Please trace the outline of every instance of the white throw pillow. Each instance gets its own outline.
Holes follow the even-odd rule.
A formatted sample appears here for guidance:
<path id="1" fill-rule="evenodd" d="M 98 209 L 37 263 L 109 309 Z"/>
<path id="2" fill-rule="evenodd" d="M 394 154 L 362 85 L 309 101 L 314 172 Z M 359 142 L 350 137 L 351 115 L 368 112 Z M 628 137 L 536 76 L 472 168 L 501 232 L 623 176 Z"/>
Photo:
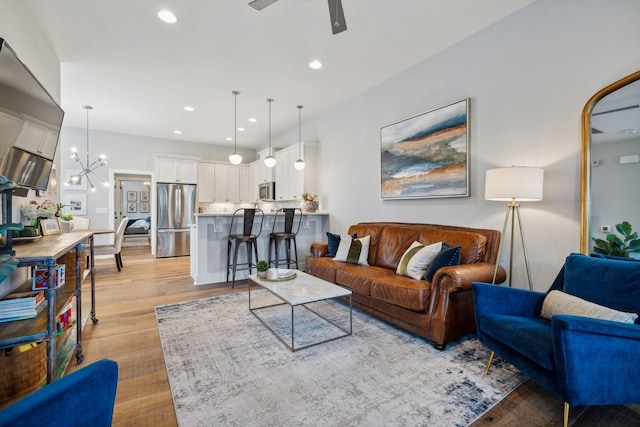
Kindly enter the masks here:
<path id="1" fill-rule="evenodd" d="M 634 323 L 638 315 L 635 313 L 629 313 L 616 310 L 590 302 L 577 297 L 557 290 L 553 290 L 545 297 L 540 316 L 549 320 L 554 314 L 565 314 L 628 323 Z"/>
<path id="2" fill-rule="evenodd" d="M 370 242 L 370 236 L 368 235 L 361 238 L 354 239 L 353 237 L 345 233 L 341 238 L 336 254 L 336 255 L 332 260 L 363 265 L 368 265 L 368 257 Z M 359 249 L 357 244 L 353 245 L 356 240 L 362 245 Z"/>
<path id="3" fill-rule="evenodd" d="M 396 269 L 396 274 L 410 277 L 417 280 L 421 280 L 424 276 L 429 265 L 436 256 L 442 250 L 442 242 L 434 243 L 428 246 L 415 241 L 411 245 L 404 253 Z"/>

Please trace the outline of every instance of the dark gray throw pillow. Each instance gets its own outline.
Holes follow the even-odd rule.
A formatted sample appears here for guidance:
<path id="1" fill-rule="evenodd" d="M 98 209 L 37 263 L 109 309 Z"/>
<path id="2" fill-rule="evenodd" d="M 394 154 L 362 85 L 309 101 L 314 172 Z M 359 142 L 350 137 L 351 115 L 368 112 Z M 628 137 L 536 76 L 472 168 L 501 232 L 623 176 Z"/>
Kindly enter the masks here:
<path id="1" fill-rule="evenodd" d="M 326 255 L 324 256 L 331 257 L 335 257 L 341 238 L 341 236 L 337 234 L 329 233 L 331 232 L 326 232 L 328 241 L 328 251 Z"/>
<path id="2" fill-rule="evenodd" d="M 431 282 L 437 270 L 442 267 L 447 266 L 459 265 L 461 261 L 460 251 L 461 247 L 460 246 L 452 247 L 445 247 L 443 243 L 443 248 L 433 260 L 427 269 L 424 278 Z"/>

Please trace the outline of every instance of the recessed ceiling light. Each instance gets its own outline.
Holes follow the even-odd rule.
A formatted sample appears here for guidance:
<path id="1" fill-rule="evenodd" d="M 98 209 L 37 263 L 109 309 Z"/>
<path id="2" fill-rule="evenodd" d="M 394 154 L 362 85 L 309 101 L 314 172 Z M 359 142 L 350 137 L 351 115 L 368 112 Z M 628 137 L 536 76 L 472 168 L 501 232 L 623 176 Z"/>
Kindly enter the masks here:
<path id="1" fill-rule="evenodd" d="M 314 60 L 309 63 L 309 67 L 313 69 L 319 69 L 322 67 L 322 63 L 318 60 Z"/>
<path id="2" fill-rule="evenodd" d="M 194 110 L 194 108 L 192 106 L 188 105 L 184 107 L 184 110 L 188 112 L 193 112 Z"/>
<path id="3" fill-rule="evenodd" d="M 233 138 L 231 137 L 226 137 L 225 139 L 228 141 L 233 141 Z"/>
<path id="4" fill-rule="evenodd" d="M 176 15 L 172 12 L 168 10 L 162 10 L 158 12 L 158 16 L 163 22 L 167 23 L 172 24 L 177 22 L 177 19 Z"/>
<path id="5" fill-rule="evenodd" d="M 241 127 L 238 127 L 237 130 L 241 132 L 245 131 L 245 128 Z"/>
<path id="6" fill-rule="evenodd" d="M 182 133 L 182 131 L 180 130 L 174 130 L 173 133 L 179 135 L 183 134 Z"/>
<path id="7" fill-rule="evenodd" d="M 253 123 L 257 122 L 257 119 L 253 117 L 252 117 L 248 119 L 250 123 L 251 122 Z"/>

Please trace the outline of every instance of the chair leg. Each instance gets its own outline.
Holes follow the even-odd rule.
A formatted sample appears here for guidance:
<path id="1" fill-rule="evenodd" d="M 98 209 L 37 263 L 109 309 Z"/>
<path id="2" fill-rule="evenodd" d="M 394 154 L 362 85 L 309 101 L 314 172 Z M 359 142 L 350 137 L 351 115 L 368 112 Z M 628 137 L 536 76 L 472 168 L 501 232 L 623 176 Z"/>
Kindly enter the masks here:
<path id="1" fill-rule="evenodd" d="M 294 251 L 294 255 L 295 259 L 294 260 L 296 269 L 299 269 L 299 267 L 297 253 L 297 245 L 295 237 L 291 240 L 293 240 Z"/>
<path id="2" fill-rule="evenodd" d="M 235 282 L 237 263 L 238 251 L 240 244 L 239 242 L 236 242 L 235 247 L 234 254 L 234 258 L 232 268 L 232 288 L 236 287 L 235 286 Z"/>
<path id="3" fill-rule="evenodd" d="M 226 282 L 229 282 L 229 272 L 231 264 L 231 246 L 232 244 L 230 238 L 228 242 L 227 253 L 227 259 L 226 278 Z"/>
<path id="4" fill-rule="evenodd" d="M 118 256 L 119 263 L 121 268 L 123 268 L 123 264 L 122 259 L 121 252 L 120 252 L 117 254 Z"/>
<path id="5" fill-rule="evenodd" d="M 247 262 L 247 266 L 249 274 L 253 273 L 252 272 L 252 248 L 253 244 L 251 240 L 246 242 Z"/>
<path id="6" fill-rule="evenodd" d="M 290 254 L 291 250 L 291 239 L 287 238 L 286 237 L 285 242 L 286 258 L 287 264 L 287 268 L 290 269 L 291 258 Z"/>
<path id="7" fill-rule="evenodd" d="M 257 246 L 257 241 L 256 239 L 253 243 L 253 247 L 255 256 L 256 264 L 256 270 L 257 268 L 257 263 L 259 260 Z"/>
<path id="8" fill-rule="evenodd" d="M 118 254 L 115 254 L 114 256 L 117 268 L 120 273 L 121 269 L 118 259 Z"/>
<path id="9" fill-rule="evenodd" d="M 565 402 L 564 401 L 564 406 L 563 425 L 564 427 L 568 427 L 569 417 L 569 413 L 570 407 L 569 403 Z"/>
<path id="10" fill-rule="evenodd" d="M 488 375 L 488 373 L 495 355 L 496 354 L 492 351 L 489 358 L 488 362 L 484 371 L 484 375 Z"/>

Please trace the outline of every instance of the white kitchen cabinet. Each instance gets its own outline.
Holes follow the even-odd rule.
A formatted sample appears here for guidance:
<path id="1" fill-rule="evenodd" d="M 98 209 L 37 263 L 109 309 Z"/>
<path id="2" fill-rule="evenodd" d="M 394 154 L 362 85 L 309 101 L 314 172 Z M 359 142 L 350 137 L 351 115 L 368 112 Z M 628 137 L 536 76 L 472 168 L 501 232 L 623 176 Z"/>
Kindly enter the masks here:
<path id="1" fill-rule="evenodd" d="M 205 163 L 201 162 L 198 166 L 198 202 L 214 202 L 214 163 Z"/>
<path id="2" fill-rule="evenodd" d="M 41 156 L 50 160 L 54 159 L 58 135 L 58 131 L 43 123 L 39 123 L 29 120 L 24 120 L 21 130 L 13 146 L 15 146 L 24 150 Z"/>
<path id="3" fill-rule="evenodd" d="M 237 203 L 250 201 L 249 186 L 250 182 L 249 177 L 249 167 L 244 165 L 239 166 L 223 164 L 214 164 L 214 202 L 221 202 Z"/>
<path id="4" fill-rule="evenodd" d="M 274 155 L 276 159 L 275 173 L 276 191 L 276 200 L 302 200 L 302 193 L 308 193 L 317 194 L 318 188 L 318 178 L 317 143 L 302 142 L 302 156 L 305 162 L 305 168 L 301 171 L 295 169 L 295 162 L 300 156 L 298 143 L 281 150 Z"/>
<path id="5" fill-rule="evenodd" d="M 166 183 L 178 183 L 197 184 L 198 180 L 198 162 L 194 159 L 185 159 L 165 157 L 157 157 L 155 164 L 156 181 Z"/>
<path id="6" fill-rule="evenodd" d="M 239 203 L 245 203 L 253 201 L 251 194 L 251 184 L 250 171 L 248 166 L 239 166 Z"/>

